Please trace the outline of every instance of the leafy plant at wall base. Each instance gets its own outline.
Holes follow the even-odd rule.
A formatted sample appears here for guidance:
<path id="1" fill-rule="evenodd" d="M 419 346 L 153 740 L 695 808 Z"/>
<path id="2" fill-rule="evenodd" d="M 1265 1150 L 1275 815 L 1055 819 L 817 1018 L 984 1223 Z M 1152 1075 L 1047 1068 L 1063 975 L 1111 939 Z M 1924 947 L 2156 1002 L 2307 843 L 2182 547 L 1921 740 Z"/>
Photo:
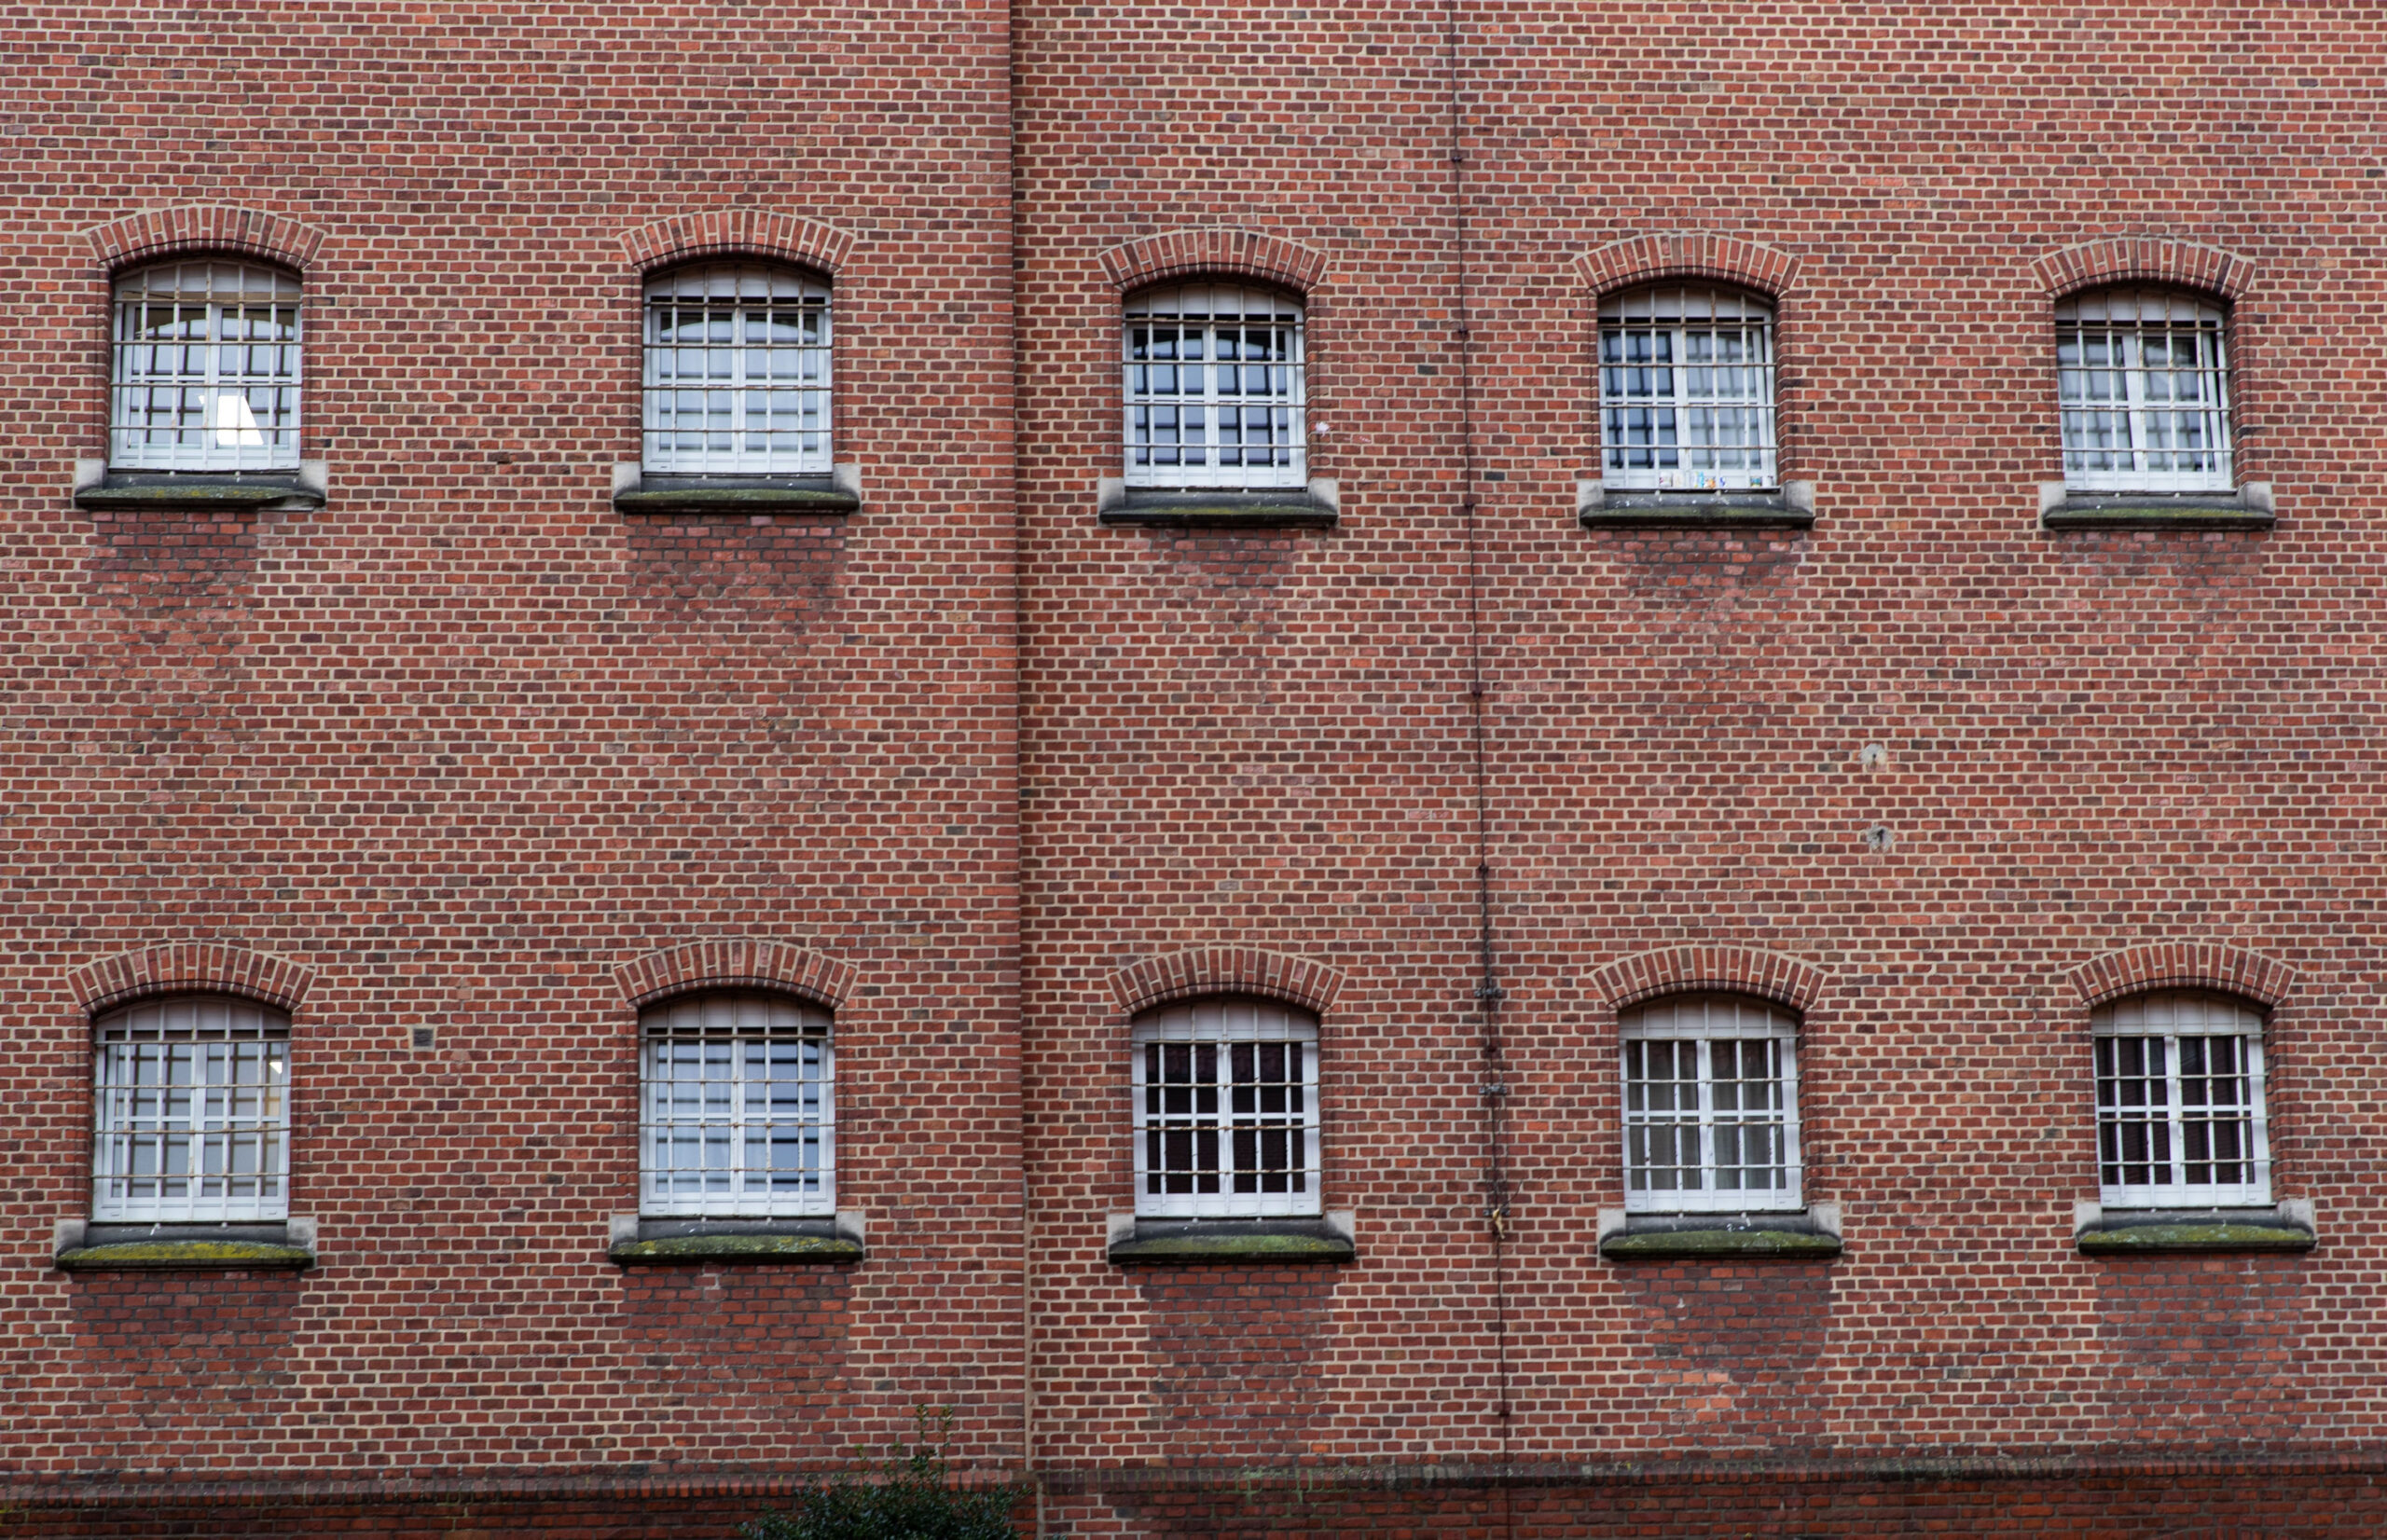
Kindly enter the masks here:
<path id="1" fill-rule="evenodd" d="M 1011 1514 L 1027 1491 L 1022 1482 L 989 1488 L 962 1489 L 951 1485 L 948 1455 L 953 1413 L 950 1408 L 916 1409 L 916 1443 L 891 1445 L 876 1462 L 857 1451 L 857 1469 L 798 1493 L 791 1508 L 761 1517 L 742 1528 L 744 1540 L 1019 1540 Z"/>

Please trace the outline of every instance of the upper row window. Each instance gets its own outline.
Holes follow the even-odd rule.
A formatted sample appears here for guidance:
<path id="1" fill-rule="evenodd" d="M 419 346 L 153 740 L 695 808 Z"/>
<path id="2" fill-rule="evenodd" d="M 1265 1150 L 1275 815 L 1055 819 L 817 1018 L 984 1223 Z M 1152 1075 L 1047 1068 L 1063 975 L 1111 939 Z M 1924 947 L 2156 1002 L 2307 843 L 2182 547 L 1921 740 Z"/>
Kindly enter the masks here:
<path id="1" fill-rule="evenodd" d="M 272 269 L 235 262 L 193 260 L 144 268 L 117 282 L 112 380 L 110 461 L 132 469 L 233 471 L 294 469 L 298 465 L 301 379 L 300 287 L 297 280 Z"/>
<path id="2" fill-rule="evenodd" d="M 828 284 L 791 268 L 746 261 L 681 267 L 650 280 L 644 292 L 643 464 L 649 472 L 704 474 L 826 474 L 832 470 L 832 304 Z M 294 470 L 299 462 L 302 315 L 300 281 L 269 267 L 200 259 L 145 267 L 117 282 L 109 463 L 126 469 L 237 472 Z M 1299 487 L 1307 480 L 1304 310 L 1297 299 L 1258 287 L 1196 282 L 1132 296 L 1123 312 L 1125 478 L 1129 486 L 1189 490 Z M 1603 480 L 1621 489 L 1756 490 L 1779 485 L 1773 309 L 1758 296 L 1714 285 L 1662 285 L 1607 297 L 1598 321 Z M 2233 487 L 2225 313 L 2211 302 L 2177 293 L 2127 286 L 2073 296 L 2055 308 L 2062 450 L 2066 483 L 2084 491 L 2224 492 Z"/>

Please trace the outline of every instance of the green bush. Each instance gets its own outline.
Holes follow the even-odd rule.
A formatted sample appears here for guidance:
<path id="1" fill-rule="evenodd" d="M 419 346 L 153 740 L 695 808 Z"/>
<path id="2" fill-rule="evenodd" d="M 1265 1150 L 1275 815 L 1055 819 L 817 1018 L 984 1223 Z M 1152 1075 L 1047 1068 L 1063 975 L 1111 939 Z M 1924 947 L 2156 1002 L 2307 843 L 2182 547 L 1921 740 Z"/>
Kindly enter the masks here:
<path id="1" fill-rule="evenodd" d="M 1019 1540 L 1010 1515 L 1026 1492 L 1022 1483 L 966 1490 L 951 1486 L 947 1455 L 953 1414 L 949 1409 L 916 1411 L 917 1443 L 891 1445 L 880 1461 L 857 1453 L 858 1469 L 800 1492 L 792 1507 L 756 1519 L 742 1529 L 746 1540 Z"/>

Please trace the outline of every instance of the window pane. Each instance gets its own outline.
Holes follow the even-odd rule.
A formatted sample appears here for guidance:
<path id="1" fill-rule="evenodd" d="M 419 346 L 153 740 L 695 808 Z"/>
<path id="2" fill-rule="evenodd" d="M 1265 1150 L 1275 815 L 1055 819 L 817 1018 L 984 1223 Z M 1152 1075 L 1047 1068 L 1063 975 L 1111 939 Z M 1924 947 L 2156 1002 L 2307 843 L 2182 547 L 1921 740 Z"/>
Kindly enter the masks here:
<path id="1" fill-rule="evenodd" d="M 175 263 L 130 275 L 117 285 L 116 341 L 110 397 L 110 463 L 133 470 L 295 470 L 299 457 L 300 296 L 295 278 L 236 262 Z"/>
<path id="2" fill-rule="evenodd" d="M 2217 307 L 2158 291 L 2118 289 L 2079 296 L 2057 308 L 2059 406 L 2066 481 L 2085 490 L 2226 491 L 2232 487 L 2223 313 Z"/>
<path id="3" fill-rule="evenodd" d="M 697 997 L 648 1011 L 643 1019 L 642 1212 L 655 1217 L 798 1217 L 834 1213 L 834 1126 L 828 1017 L 825 1011 L 784 997 L 758 994 Z"/>
<path id="4" fill-rule="evenodd" d="M 704 264 L 662 275 L 648 284 L 644 466 L 651 473 L 700 474 L 826 474 L 832 470 L 830 293 L 826 286 L 786 269 L 746 264 Z"/>
<path id="5" fill-rule="evenodd" d="M 95 1027 L 93 1218 L 103 1221 L 179 1222 L 278 1219 L 286 1216 L 287 1143 L 287 1022 L 278 1014 L 241 1000 L 193 997 L 149 1002 L 110 1015 Z"/>
<path id="6" fill-rule="evenodd" d="M 1288 300 L 1258 291 L 1207 284 L 1138 295 L 1126 308 L 1124 355 L 1125 459 L 1129 485 L 1167 488 L 1300 486 L 1305 478 L 1301 311 Z"/>
<path id="7" fill-rule="evenodd" d="M 1648 1211 L 1797 1207 L 1800 1189 L 1793 1063 L 1795 1024 L 1787 1015 L 1759 1003 L 1725 997 L 1691 997 L 1652 1004 L 1623 1015 L 1621 1024 L 1625 1186 L 1628 1210 Z"/>
<path id="8" fill-rule="evenodd" d="M 1315 1023 L 1298 1013 L 1262 1001 L 1202 1001 L 1154 1012 L 1137 1024 L 1135 1058 L 1139 1213 L 1190 1218 L 1318 1213 Z"/>
<path id="9" fill-rule="evenodd" d="M 1696 288 L 1661 288 L 1613 297 L 1603 305 L 1600 339 L 1603 478 L 1624 489 L 1742 489 L 1774 486 L 1776 467 L 1771 312 L 1756 299 L 1728 291 Z"/>

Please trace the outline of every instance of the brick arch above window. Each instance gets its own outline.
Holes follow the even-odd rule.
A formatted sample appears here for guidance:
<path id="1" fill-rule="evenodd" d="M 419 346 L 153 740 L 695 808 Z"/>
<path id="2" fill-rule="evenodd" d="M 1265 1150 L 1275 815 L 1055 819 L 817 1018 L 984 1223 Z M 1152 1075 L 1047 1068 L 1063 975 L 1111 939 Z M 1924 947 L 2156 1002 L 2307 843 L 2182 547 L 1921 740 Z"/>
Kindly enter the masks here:
<path id="1" fill-rule="evenodd" d="M 719 939 L 691 942 L 653 952 L 616 966 L 615 976 L 629 1005 L 640 1008 L 678 996 L 713 990 L 754 988 L 783 991 L 836 1011 L 851 992 L 860 971 L 852 963 L 794 944 L 766 940 Z"/>
<path id="2" fill-rule="evenodd" d="M 2256 953 L 2215 942 L 2189 942 L 2136 946 L 2105 954 L 2075 969 L 2071 977 L 2086 1006 L 2092 1009 L 2125 997 L 2163 989 L 2200 988 L 2236 996 L 2271 1009 L 2284 1001 L 2294 982 L 2294 971 L 2284 962 Z"/>
<path id="3" fill-rule="evenodd" d="M 1281 285 L 1304 296 L 1322 282 L 1326 268 L 1325 254 L 1313 248 L 1278 237 L 1231 227 L 1201 227 L 1163 232 L 1125 242 L 1100 254 L 1106 274 L 1124 294 L 1172 279 L 1199 276 L 1241 277 Z"/>
<path id="4" fill-rule="evenodd" d="M 312 969 L 292 959 L 228 943 L 183 943 L 116 954 L 78 967 L 68 973 L 69 983 L 86 1011 L 95 1017 L 117 1007 L 147 997 L 179 994 L 229 995 L 275 1007 L 286 1012 L 297 1011 L 313 979 Z"/>
<path id="5" fill-rule="evenodd" d="M 783 261 L 835 279 L 845 266 L 856 239 L 853 232 L 804 216 L 743 208 L 687 213 L 623 232 L 619 239 L 634 268 L 646 273 L 702 257 L 719 255 L 745 255 Z"/>
<path id="6" fill-rule="evenodd" d="M 2144 237 L 2107 237 L 2045 254 L 2033 260 L 2033 268 L 2038 282 L 2050 298 L 2060 298 L 2090 289 L 2121 283 L 2155 283 L 2201 291 L 2230 302 L 2241 296 L 2251 284 L 2254 269 L 2250 260 L 2218 249 L 2173 240 Z"/>
<path id="7" fill-rule="evenodd" d="M 1611 1010 L 1619 1011 L 1663 996 L 1699 992 L 1724 992 L 1771 1000 L 1804 1013 L 1821 995 L 1828 976 L 1814 964 L 1779 953 L 1730 945 L 1693 945 L 1658 949 L 1624 957 L 1593 971 L 1591 984 Z"/>
<path id="8" fill-rule="evenodd" d="M 1787 252 L 1716 232 L 1678 231 L 1631 237 L 1580 254 L 1573 264 L 1580 283 L 1598 296 L 1667 279 L 1700 278 L 1739 285 L 1778 300 L 1793 286 L 1799 260 Z"/>
<path id="9" fill-rule="evenodd" d="M 1189 950 L 1146 959 L 1120 970 L 1112 979 L 1112 989 L 1124 1011 L 1131 1017 L 1162 1004 L 1207 996 L 1237 995 L 1255 996 L 1298 1005 L 1321 1015 L 1328 1011 L 1345 982 L 1340 970 L 1315 960 L 1247 947 L 1215 947 Z"/>
<path id="10" fill-rule="evenodd" d="M 215 253 L 251 256 L 285 266 L 304 275 L 326 238 L 325 232 L 286 216 L 252 209 L 217 205 L 187 205 L 134 213 L 83 231 L 103 269 L 113 273 L 182 253 Z"/>

